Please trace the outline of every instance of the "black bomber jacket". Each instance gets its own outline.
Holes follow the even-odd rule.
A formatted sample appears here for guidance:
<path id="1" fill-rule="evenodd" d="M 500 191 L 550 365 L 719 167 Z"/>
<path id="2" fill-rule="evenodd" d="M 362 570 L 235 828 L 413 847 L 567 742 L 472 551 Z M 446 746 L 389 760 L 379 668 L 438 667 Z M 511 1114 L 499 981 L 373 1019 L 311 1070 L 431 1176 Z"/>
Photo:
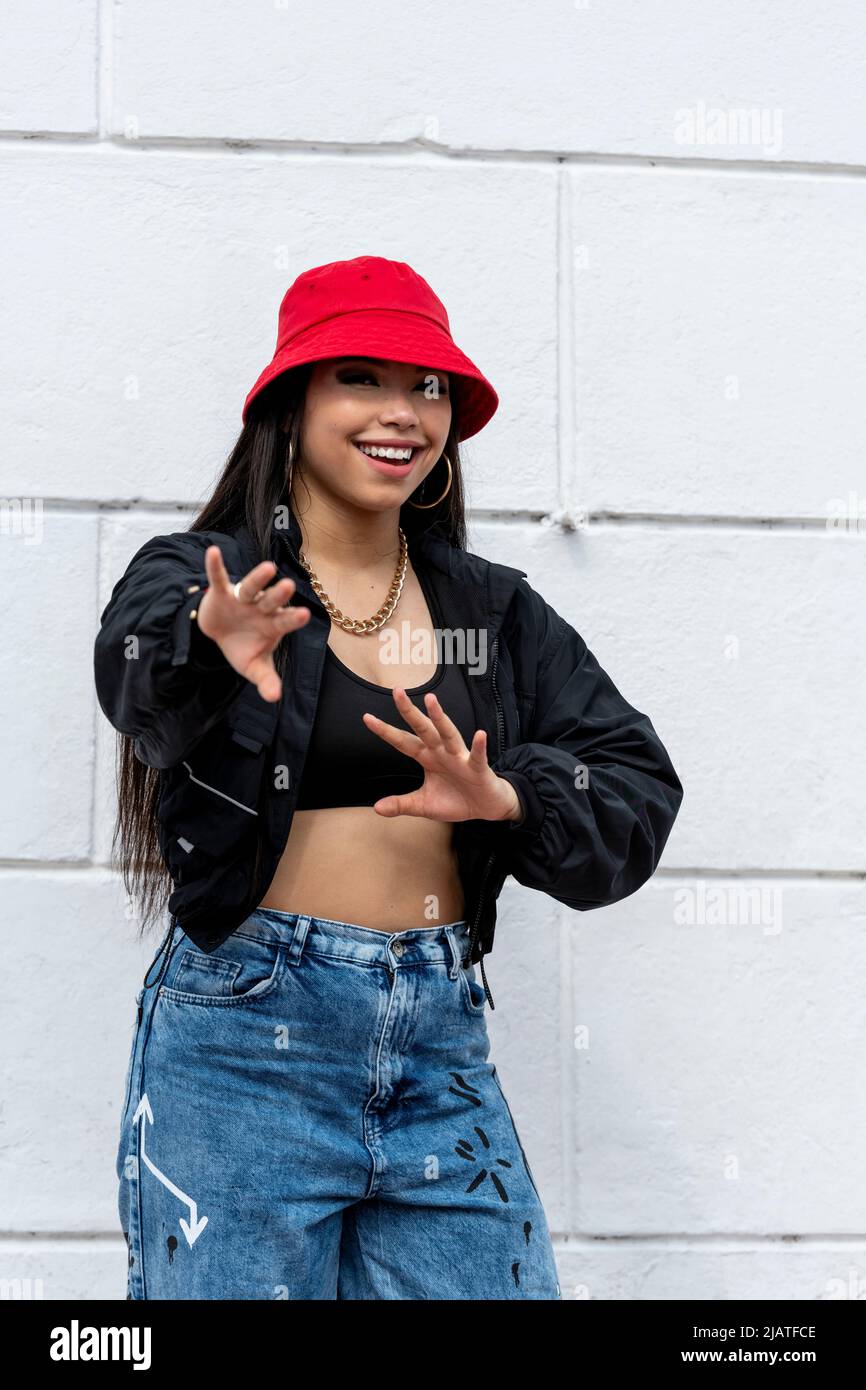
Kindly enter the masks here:
<path id="1" fill-rule="evenodd" d="M 236 673 L 192 617 L 207 583 L 203 557 L 208 544 L 218 544 L 233 582 L 261 560 L 244 525 L 232 532 L 183 532 L 154 537 L 139 549 L 111 593 L 95 643 L 95 681 L 100 706 L 114 728 L 134 739 L 136 756 L 161 774 L 157 835 L 174 887 L 167 907 L 188 937 L 204 952 L 214 951 L 264 898 L 287 842 L 316 708 L 331 621 L 298 558 L 302 532 L 291 509 L 278 507 L 271 533 L 271 558 L 297 585 L 292 601 L 310 608 L 310 621 L 286 637 L 282 697 L 274 703 L 263 701 L 254 685 Z M 455 821 L 453 839 L 471 933 L 468 961 L 480 961 L 486 996 L 493 1007 L 482 958 L 493 946 L 497 900 L 507 875 L 581 912 L 616 902 L 639 890 L 655 870 L 681 804 L 683 787 L 649 718 L 626 701 L 576 631 L 527 583 L 526 572 L 457 548 L 430 530 L 408 541 L 413 568 L 425 566 L 450 627 L 438 636 L 440 660 L 464 660 L 477 726 L 487 730 L 490 767 L 513 784 L 524 809 L 522 821 Z M 475 643 L 459 639 L 471 630 Z"/>

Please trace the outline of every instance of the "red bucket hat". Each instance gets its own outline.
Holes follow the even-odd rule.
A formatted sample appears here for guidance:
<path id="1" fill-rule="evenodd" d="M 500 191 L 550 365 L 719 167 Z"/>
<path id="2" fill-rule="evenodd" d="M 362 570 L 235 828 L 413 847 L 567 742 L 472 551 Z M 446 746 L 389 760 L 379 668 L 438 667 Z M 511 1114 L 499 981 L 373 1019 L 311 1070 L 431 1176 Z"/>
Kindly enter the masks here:
<path id="1" fill-rule="evenodd" d="M 287 291 L 280 305 L 276 351 L 246 398 L 241 416 L 245 424 L 250 403 L 272 380 L 292 367 L 332 357 L 362 355 L 409 363 L 422 368 L 438 369 L 453 374 L 460 441 L 479 432 L 498 408 L 498 394 L 475 365 L 453 342 L 446 310 L 427 282 L 407 264 L 375 256 L 361 256 L 316 267 L 301 273 Z"/>

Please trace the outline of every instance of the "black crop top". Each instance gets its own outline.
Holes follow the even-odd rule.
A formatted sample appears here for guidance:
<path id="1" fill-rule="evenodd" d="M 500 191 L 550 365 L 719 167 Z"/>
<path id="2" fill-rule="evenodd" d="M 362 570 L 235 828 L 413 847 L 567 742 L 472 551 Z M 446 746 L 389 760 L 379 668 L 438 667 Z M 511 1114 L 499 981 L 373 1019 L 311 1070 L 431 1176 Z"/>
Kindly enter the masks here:
<path id="1" fill-rule="evenodd" d="M 424 768 L 374 733 L 361 717 L 366 710 L 399 729 L 411 731 L 397 708 L 390 688 L 374 684 L 350 670 L 328 645 L 315 719 L 306 756 L 296 808 L 300 810 L 373 804 L 382 797 L 414 791 L 424 783 Z M 477 728 L 467 682 L 469 678 L 462 663 L 440 660 L 435 673 L 425 684 L 405 690 L 412 703 L 426 715 L 424 693 L 434 690 L 443 709 L 459 729 L 468 748 Z M 437 631 L 444 628 L 433 588 L 426 573 L 419 567 L 417 574 Z M 444 654 L 437 640 L 436 648 L 441 658 Z"/>

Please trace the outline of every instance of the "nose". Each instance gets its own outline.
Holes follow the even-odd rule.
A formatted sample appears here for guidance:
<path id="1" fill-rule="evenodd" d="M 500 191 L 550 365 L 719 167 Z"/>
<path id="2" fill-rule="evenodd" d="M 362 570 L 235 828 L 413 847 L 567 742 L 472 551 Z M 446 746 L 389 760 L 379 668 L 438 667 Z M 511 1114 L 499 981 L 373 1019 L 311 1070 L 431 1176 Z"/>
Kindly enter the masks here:
<path id="1" fill-rule="evenodd" d="M 392 422 L 407 426 L 417 423 L 418 415 L 411 391 L 393 388 L 381 402 L 379 417 L 382 422 Z"/>

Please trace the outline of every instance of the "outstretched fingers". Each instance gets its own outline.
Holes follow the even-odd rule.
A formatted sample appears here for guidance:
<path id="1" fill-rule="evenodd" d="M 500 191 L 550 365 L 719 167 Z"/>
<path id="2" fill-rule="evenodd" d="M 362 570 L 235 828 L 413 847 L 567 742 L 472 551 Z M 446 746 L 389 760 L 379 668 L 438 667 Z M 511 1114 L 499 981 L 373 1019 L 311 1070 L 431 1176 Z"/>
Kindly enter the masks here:
<path id="1" fill-rule="evenodd" d="M 295 584 L 291 578 L 284 578 L 264 589 L 261 599 L 257 602 L 256 606 L 259 612 L 272 613 L 286 605 L 294 592 Z"/>
<path id="2" fill-rule="evenodd" d="M 267 623 L 267 630 L 279 637 L 304 625 L 310 617 L 310 611 L 307 607 L 287 606 L 280 606 L 271 612 L 267 611 L 262 615 Z M 263 605 L 257 604 L 255 609 L 260 609 Z"/>
<path id="3" fill-rule="evenodd" d="M 237 598 L 248 604 L 254 602 L 257 594 L 270 582 L 276 572 L 276 564 L 272 561 L 262 561 L 251 569 L 239 582 Z M 225 593 L 234 593 L 234 585 L 226 568 L 219 545 L 211 545 L 205 551 L 205 567 L 210 587 Z"/>
<path id="4" fill-rule="evenodd" d="M 403 688 L 395 687 L 392 691 L 392 695 L 400 713 L 426 747 L 433 751 L 439 747 L 442 741 L 440 733 L 428 715 L 418 709 L 410 699 Z"/>
<path id="5" fill-rule="evenodd" d="M 211 545 L 205 550 L 205 567 L 209 585 L 212 589 L 225 592 L 230 592 L 232 587 L 230 577 L 226 569 L 219 546 Z"/>
<path id="6" fill-rule="evenodd" d="M 487 734 L 485 730 L 477 729 L 473 737 L 470 748 L 470 763 L 481 769 L 487 768 L 489 765 L 487 739 Z"/>
<path id="7" fill-rule="evenodd" d="M 424 741 L 410 732 L 399 729 L 376 716 L 370 712 L 364 712 L 362 716 L 368 728 L 400 751 L 409 756 L 416 758 L 425 746 Z"/>
<path id="8" fill-rule="evenodd" d="M 447 752 L 454 755 L 466 753 L 467 749 L 461 733 L 457 727 L 448 715 L 433 692 L 427 692 L 424 697 L 429 717 L 438 733 Z"/>

